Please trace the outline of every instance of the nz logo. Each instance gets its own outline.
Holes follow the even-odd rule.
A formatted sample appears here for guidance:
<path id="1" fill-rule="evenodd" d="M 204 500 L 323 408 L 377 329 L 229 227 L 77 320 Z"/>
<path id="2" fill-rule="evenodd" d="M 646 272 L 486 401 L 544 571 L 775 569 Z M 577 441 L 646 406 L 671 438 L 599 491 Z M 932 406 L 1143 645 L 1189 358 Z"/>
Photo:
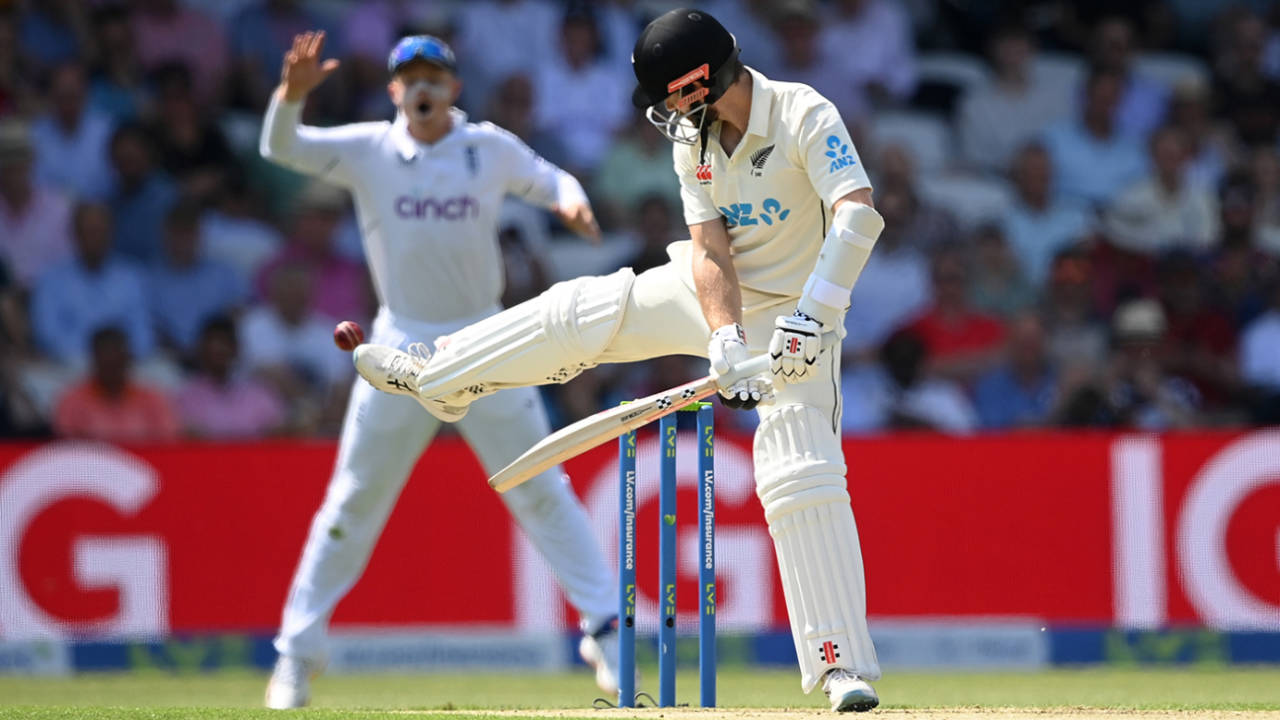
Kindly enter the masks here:
<path id="1" fill-rule="evenodd" d="M 753 203 L 735 203 L 728 206 L 719 206 L 719 210 L 726 220 L 726 224 L 729 229 L 741 226 L 757 225 L 762 222 L 769 226 L 786 221 L 791 210 L 782 208 L 780 201 L 774 198 L 766 198 L 761 205 L 761 213 L 755 214 Z"/>
<path id="2" fill-rule="evenodd" d="M 755 177 L 761 177 L 763 169 L 776 145 L 769 145 L 753 153 L 750 157 L 750 162 L 752 166 L 751 175 Z"/>
<path id="3" fill-rule="evenodd" d="M 696 167 L 695 172 L 695 176 L 701 185 L 707 185 L 711 183 L 713 178 L 711 164 L 701 164 Z"/>
<path id="4" fill-rule="evenodd" d="M 829 173 L 833 174 L 840 170 L 857 164 L 857 162 L 849 151 L 849 146 L 843 142 L 837 135 L 832 135 L 827 138 L 826 143 L 829 149 L 824 154 L 831 160 L 829 169 Z"/>

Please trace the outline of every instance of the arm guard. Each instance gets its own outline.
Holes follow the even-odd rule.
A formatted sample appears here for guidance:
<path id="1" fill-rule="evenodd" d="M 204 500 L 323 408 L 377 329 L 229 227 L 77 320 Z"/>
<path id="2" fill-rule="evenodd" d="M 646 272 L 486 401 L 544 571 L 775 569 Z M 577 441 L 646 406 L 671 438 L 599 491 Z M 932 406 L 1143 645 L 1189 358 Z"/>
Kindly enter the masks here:
<path id="1" fill-rule="evenodd" d="M 834 214 L 831 226 L 823 242 L 817 262 L 804 287 L 797 307 L 798 311 L 822 323 L 824 328 L 832 327 L 848 305 L 853 286 L 865 265 L 874 245 L 884 226 L 883 218 L 871 207 L 857 202 L 845 201 Z"/>

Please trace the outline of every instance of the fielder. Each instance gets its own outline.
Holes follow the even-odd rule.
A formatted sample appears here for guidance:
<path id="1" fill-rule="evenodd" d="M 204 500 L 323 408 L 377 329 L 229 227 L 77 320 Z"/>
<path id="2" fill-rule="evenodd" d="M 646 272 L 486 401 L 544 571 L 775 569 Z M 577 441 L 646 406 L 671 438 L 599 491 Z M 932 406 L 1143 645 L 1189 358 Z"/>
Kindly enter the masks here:
<path id="1" fill-rule="evenodd" d="M 441 338 L 498 311 L 503 280 L 497 233 L 500 203 L 508 192 L 553 210 L 571 229 L 594 239 L 600 233 L 585 194 L 576 179 L 540 158 L 514 136 L 488 123 L 472 124 L 452 105 L 461 90 L 453 52 L 440 40 L 427 36 L 406 37 L 390 52 L 388 92 L 398 111 L 396 120 L 321 129 L 298 124 L 305 96 L 338 67 L 338 60 L 320 61 L 324 33 L 298 35 L 284 60 L 282 80 L 267 110 L 259 149 L 265 158 L 342 186 L 352 193 L 380 306 L 370 341 L 415 352 L 421 345 L 408 340 Z M 408 399 L 378 393 L 366 383 L 357 382 L 344 420 L 336 464 L 325 498 L 314 519 L 284 608 L 281 630 L 273 643 L 280 654 L 265 697 L 271 708 L 296 708 L 309 702 L 310 679 L 326 661 L 326 627 L 334 607 L 356 581 L 413 466 L 441 424 Z M 579 615 L 584 637 L 580 648 L 604 692 L 616 692 L 616 590 L 583 508 L 557 468 L 502 496 L 509 511 L 549 564 Z M 529 386 L 477 400 L 457 427 L 489 473 L 498 470 L 550 431 L 537 391 Z"/>
<path id="2" fill-rule="evenodd" d="M 869 683 L 881 675 L 866 623 L 865 592 L 860 547 L 847 489 L 840 437 L 839 349 L 820 342 L 823 331 L 841 332 L 851 291 L 884 224 L 872 206 L 870 183 L 835 106 L 806 85 L 773 81 L 741 64 L 735 38 L 707 13 L 679 8 L 661 16 L 642 31 L 632 54 L 638 85 L 632 100 L 674 144 L 674 159 L 691 239 L 669 246 L 670 263 L 637 276 L 628 268 L 604 277 L 584 277 L 557 284 L 538 297 L 443 338 L 429 360 L 374 345 L 358 347 L 354 359 L 363 378 L 384 391 L 412 395 L 440 419 L 461 419 L 477 399 L 502 388 L 563 381 L 598 363 L 634 361 L 668 353 L 706 356 L 727 405 L 758 410 L 760 421 L 754 441 L 755 480 L 775 547 L 805 693 L 821 683 L 835 711 L 870 710 L 879 700 Z M 770 392 L 769 382 L 734 370 L 750 356 L 768 351 L 775 376 L 786 379 Z"/>

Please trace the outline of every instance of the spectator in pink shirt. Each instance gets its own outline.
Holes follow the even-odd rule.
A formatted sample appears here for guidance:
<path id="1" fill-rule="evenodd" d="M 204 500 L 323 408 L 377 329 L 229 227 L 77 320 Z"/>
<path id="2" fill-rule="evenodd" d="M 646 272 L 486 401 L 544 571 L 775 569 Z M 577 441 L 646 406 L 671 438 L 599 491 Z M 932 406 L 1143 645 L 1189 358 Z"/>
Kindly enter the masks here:
<path id="1" fill-rule="evenodd" d="M 216 98 L 221 89 L 222 79 L 228 68 L 229 57 L 227 39 L 220 25 L 213 19 L 196 9 L 184 6 L 175 0 L 137 0 L 133 19 L 137 53 L 146 70 L 155 70 L 167 63 L 178 61 L 187 66 L 192 74 L 197 95 L 206 100 Z"/>
<path id="2" fill-rule="evenodd" d="M 45 269 L 70 257 L 71 251 L 70 229 L 71 207 L 69 199 L 54 189 L 36 183 L 33 176 L 34 150 L 27 125 L 15 119 L 0 121 L 0 259 L 9 266 L 17 285 L 28 287 Z"/>
<path id="3" fill-rule="evenodd" d="M 264 267 L 259 275 L 257 284 L 259 297 L 267 297 L 274 273 L 283 265 L 302 265 L 307 269 L 319 291 L 312 295 L 311 311 L 336 319 L 362 320 L 370 316 L 370 293 L 367 273 L 363 266 L 338 253 L 335 246 L 336 232 L 347 205 L 345 192 L 327 183 L 314 182 L 305 189 L 296 202 L 290 239 L 284 249 Z"/>
<path id="4" fill-rule="evenodd" d="M 93 439 L 116 443 L 156 443 L 176 440 L 179 434 L 179 425 L 171 402 L 163 393 L 135 382 L 131 377 L 132 360 L 128 337 L 122 329 L 109 325 L 95 332 L 92 339 L 92 368 L 88 378 L 67 390 L 58 401 L 52 421 L 57 434 L 66 437 Z"/>
<path id="5" fill-rule="evenodd" d="M 201 333 L 197 351 L 198 372 L 182 387 L 177 397 L 178 410 L 186 432 L 198 437 L 218 440 L 261 437 L 279 431 L 285 420 L 285 409 L 281 400 L 271 389 L 257 381 L 236 372 L 238 341 L 234 322 L 228 316 L 217 316 L 206 323 Z"/>

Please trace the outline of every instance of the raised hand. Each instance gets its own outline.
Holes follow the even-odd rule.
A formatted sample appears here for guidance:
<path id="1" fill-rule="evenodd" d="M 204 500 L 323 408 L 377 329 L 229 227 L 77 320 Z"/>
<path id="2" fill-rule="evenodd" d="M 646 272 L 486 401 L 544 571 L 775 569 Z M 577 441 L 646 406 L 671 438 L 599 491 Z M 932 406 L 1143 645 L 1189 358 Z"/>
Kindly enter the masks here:
<path id="1" fill-rule="evenodd" d="M 337 59 L 320 60 L 326 34 L 322 30 L 296 35 L 291 49 L 285 54 L 283 63 L 280 88 L 285 100 L 291 102 L 301 101 L 316 87 L 331 75 L 340 66 Z"/>

